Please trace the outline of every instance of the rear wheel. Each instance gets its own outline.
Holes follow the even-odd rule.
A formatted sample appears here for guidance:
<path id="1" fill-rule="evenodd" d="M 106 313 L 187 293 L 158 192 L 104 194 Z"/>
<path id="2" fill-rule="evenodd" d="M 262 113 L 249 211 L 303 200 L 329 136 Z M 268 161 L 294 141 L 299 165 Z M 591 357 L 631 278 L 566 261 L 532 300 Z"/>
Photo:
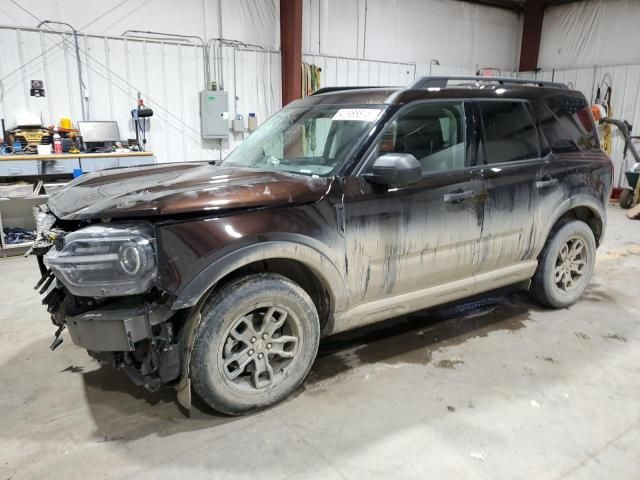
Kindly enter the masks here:
<path id="1" fill-rule="evenodd" d="M 540 256 L 538 267 L 532 281 L 531 293 L 534 299 L 546 306 L 554 308 L 563 308 L 571 305 L 581 296 L 590 281 L 595 263 L 596 244 L 593 233 L 587 224 L 578 220 L 572 220 L 557 227 L 551 234 Z"/>
<path id="2" fill-rule="evenodd" d="M 203 309 L 201 325 L 195 339 L 191 362 L 191 374 L 194 390 L 205 402 L 215 409 L 227 414 L 238 415 L 268 407 L 288 397 L 304 380 L 316 356 L 320 334 L 318 315 L 312 300 L 302 288 L 284 277 L 272 274 L 259 274 L 242 278 L 227 285 L 210 300 Z"/>
<path id="3" fill-rule="evenodd" d="M 620 207 L 624 209 L 628 209 L 632 207 L 633 203 L 634 191 L 625 187 L 620 193 L 619 199 L 619 203 Z"/>

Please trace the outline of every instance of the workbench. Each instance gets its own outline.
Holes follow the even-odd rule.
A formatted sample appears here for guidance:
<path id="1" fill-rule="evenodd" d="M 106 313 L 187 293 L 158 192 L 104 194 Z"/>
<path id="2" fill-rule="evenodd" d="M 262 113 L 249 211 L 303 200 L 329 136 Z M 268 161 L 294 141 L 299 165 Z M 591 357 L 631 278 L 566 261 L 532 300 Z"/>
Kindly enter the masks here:
<path id="1" fill-rule="evenodd" d="M 153 152 L 141 151 L 131 151 L 127 152 L 105 152 L 101 153 L 97 152 L 80 153 L 76 154 L 67 153 L 42 155 L 34 154 L 20 154 L 0 155 L 0 161 L 6 161 L 43 160 L 77 159 L 86 158 L 98 158 L 121 157 L 149 157 L 153 156 Z"/>
<path id="2" fill-rule="evenodd" d="M 17 182 L 0 186 L 0 254 L 4 256 L 10 253 L 23 253 L 33 242 L 25 242 L 17 244 L 6 244 L 3 228 L 19 227 L 30 230 L 35 229 L 34 207 L 47 202 L 49 195 L 64 186 L 66 182 L 44 183 L 54 178 L 72 178 L 73 170 L 81 168 L 84 173 L 110 168 L 125 167 L 153 164 L 155 160 L 152 152 L 118 152 L 38 155 L 34 154 L 20 154 L 0 155 L 0 177 L 9 177 Z"/>
<path id="3" fill-rule="evenodd" d="M 0 155 L 0 177 L 22 177 L 27 176 L 32 177 L 40 175 L 72 175 L 74 169 L 80 168 L 84 173 L 110 168 L 144 165 L 154 163 L 154 160 L 146 161 L 153 158 L 152 152 L 132 151 L 128 152 L 81 153 L 75 154 L 66 153 L 41 155 L 33 154 L 20 154 Z"/>

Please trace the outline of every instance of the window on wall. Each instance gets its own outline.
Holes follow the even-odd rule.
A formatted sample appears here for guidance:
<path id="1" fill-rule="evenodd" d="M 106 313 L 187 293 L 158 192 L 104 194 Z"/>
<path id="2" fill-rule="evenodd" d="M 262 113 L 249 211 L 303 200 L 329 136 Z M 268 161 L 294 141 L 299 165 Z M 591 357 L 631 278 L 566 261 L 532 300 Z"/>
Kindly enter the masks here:
<path id="1" fill-rule="evenodd" d="M 543 133 L 551 146 L 552 150 L 577 151 L 599 148 L 598 140 L 595 131 L 591 114 L 586 100 L 580 98 L 568 96 L 555 96 L 546 98 L 533 104 L 536 116 L 541 126 Z"/>
<path id="2" fill-rule="evenodd" d="M 414 106 L 401 113 L 397 119 L 388 127 L 378 147 L 379 156 L 386 153 L 405 153 L 412 154 L 422 166 L 423 173 L 437 172 L 463 168 L 465 164 L 465 133 L 464 106 L 460 101 L 453 103 L 425 103 Z"/>
<path id="3" fill-rule="evenodd" d="M 535 124 L 524 103 L 504 101 L 494 102 L 478 102 L 480 108 L 484 132 L 486 151 L 486 163 L 498 163 L 536 158 L 540 157 L 538 132 Z"/>

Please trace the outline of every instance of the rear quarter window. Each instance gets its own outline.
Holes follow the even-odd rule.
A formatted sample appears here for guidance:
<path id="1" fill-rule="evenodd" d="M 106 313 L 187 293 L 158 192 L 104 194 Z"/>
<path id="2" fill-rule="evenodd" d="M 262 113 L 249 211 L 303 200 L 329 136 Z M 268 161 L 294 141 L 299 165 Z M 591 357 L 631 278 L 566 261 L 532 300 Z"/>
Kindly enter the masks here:
<path id="1" fill-rule="evenodd" d="M 589 106 L 585 99 L 571 96 L 550 96 L 537 101 L 533 104 L 535 113 L 543 133 L 554 152 L 580 151 L 600 148 Z"/>

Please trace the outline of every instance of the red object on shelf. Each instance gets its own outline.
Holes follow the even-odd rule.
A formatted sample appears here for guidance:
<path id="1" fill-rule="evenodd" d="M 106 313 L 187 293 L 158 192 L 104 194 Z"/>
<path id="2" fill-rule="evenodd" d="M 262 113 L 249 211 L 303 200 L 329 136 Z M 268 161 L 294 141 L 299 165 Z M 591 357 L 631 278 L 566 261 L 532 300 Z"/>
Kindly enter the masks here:
<path id="1" fill-rule="evenodd" d="M 57 128 L 54 129 L 53 140 L 53 153 L 57 154 L 61 154 L 62 152 L 62 144 L 61 137 L 59 133 Z"/>

